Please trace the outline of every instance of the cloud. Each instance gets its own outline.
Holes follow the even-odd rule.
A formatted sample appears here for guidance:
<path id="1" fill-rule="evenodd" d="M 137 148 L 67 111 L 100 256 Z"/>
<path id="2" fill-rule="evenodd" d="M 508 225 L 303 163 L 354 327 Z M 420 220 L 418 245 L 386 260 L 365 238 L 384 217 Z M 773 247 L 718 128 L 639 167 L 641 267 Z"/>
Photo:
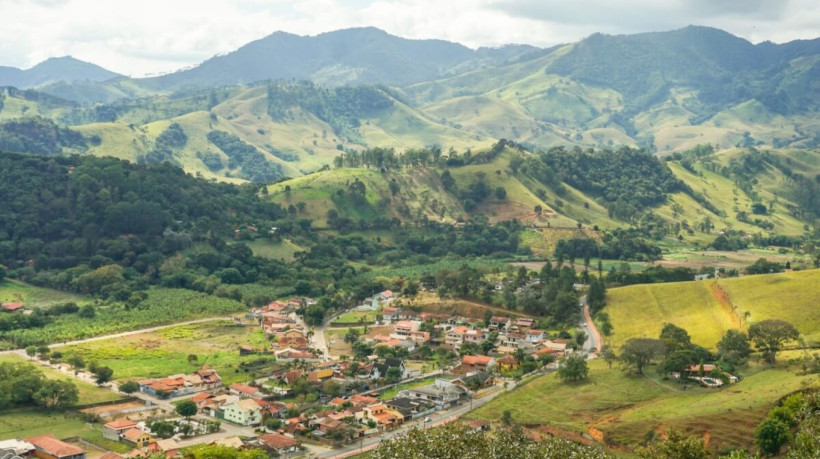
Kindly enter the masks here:
<path id="1" fill-rule="evenodd" d="M 342 28 L 365 26 L 376 26 L 396 35 L 411 38 L 438 38 L 459 42 L 472 47 L 522 43 L 545 46 L 575 41 L 596 32 L 613 33 L 631 33 L 674 29 L 691 24 L 715 26 L 753 41 L 771 40 L 777 42 L 817 37 L 820 13 L 815 0 L 584 0 L 302 0 L 298 2 L 287 0 L 143 0 L 139 2 L 93 0 L 0 0 L 4 20 L 0 33 L 0 64 L 27 68 L 49 57 L 67 55 L 93 62 L 115 71 L 135 76 L 170 71 L 196 64 L 214 55 L 229 52 L 249 42 L 279 30 L 305 35 L 313 35 Z"/>

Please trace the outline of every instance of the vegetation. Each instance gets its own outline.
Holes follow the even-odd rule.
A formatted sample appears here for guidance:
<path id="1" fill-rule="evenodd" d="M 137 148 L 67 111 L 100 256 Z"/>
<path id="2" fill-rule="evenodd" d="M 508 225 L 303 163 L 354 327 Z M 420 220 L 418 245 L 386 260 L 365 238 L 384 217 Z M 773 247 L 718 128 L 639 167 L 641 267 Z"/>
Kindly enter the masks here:
<path id="1" fill-rule="evenodd" d="M 461 423 L 451 423 L 441 427 L 422 430 L 415 428 L 400 437 L 381 442 L 376 449 L 368 453 L 366 457 L 375 459 L 385 458 L 446 457 L 483 458 L 529 457 L 556 458 L 574 457 L 579 458 L 600 458 L 609 457 L 607 453 L 595 447 L 585 446 L 557 437 L 548 437 L 538 442 L 533 441 L 519 429 L 497 431 L 491 434 L 477 433 Z"/>

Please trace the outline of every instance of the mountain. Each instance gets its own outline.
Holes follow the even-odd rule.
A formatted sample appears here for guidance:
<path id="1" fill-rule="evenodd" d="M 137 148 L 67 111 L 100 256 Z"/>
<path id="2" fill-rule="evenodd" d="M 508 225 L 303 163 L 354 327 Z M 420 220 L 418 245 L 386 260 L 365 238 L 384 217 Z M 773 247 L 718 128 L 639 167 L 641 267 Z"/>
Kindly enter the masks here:
<path id="1" fill-rule="evenodd" d="M 57 83 L 102 82 L 123 76 L 105 69 L 97 65 L 79 60 L 69 56 L 54 58 L 50 58 L 27 70 L 23 70 L 11 67 L 0 67 L 0 86 L 12 86 L 23 89 L 35 88 Z"/>
<path id="2" fill-rule="evenodd" d="M 400 85 L 442 77 L 454 68 L 467 69 L 479 65 L 494 66 L 536 50 L 532 46 L 514 45 L 498 48 L 484 48 L 474 51 L 460 44 L 439 40 L 412 40 L 391 35 L 377 28 L 368 27 L 341 30 L 313 36 L 300 36 L 283 32 L 277 32 L 248 44 L 228 54 L 214 57 L 193 68 L 154 78 L 144 79 L 140 83 L 153 88 L 172 89 L 246 83 L 271 79 L 288 79 L 307 80 L 326 85 L 373 83 Z"/>

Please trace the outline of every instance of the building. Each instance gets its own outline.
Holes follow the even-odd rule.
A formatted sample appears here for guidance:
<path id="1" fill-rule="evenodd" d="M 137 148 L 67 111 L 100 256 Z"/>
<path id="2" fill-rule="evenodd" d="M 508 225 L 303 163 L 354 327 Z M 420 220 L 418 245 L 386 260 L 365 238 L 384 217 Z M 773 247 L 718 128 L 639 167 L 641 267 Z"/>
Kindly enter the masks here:
<path id="1" fill-rule="evenodd" d="M 264 397 L 264 395 L 259 388 L 243 384 L 236 383 L 229 385 L 229 393 L 236 395 L 260 399 Z"/>
<path id="2" fill-rule="evenodd" d="M 292 453 L 295 453 L 299 451 L 299 443 L 294 439 L 287 436 L 273 433 L 275 434 L 268 434 L 260 435 L 257 440 L 258 444 L 264 449 L 270 452 L 275 452 L 277 455 L 281 456 Z"/>
<path id="3" fill-rule="evenodd" d="M 399 393 L 399 397 L 413 399 L 417 399 L 429 401 L 435 404 L 437 409 L 445 409 L 455 405 L 468 398 L 471 393 L 467 388 L 456 384 L 452 381 L 439 378 L 433 384 L 404 390 Z"/>
<path id="4" fill-rule="evenodd" d="M 24 304 L 20 302 L 5 302 L 0 305 L 0 311 L 11 312 L 23 311 L 25 308 Z"/>
<path id="5" fill-rule="evenodd" d="M 83 449 L 59 440 L 50 434 L 27 438 L 26 441 L 34 446 L 34 456 L 44 459 L 86 459 L 87 455 Z"/>
<path id="6" fill-rule="evenodd" d="M 119 441 L 122 434 L 129 430 L 137 427 L 135 423 L 126 419 L 119 419 L 107 423 L 103 426 L 102 433 L 104 438 L 114 441 Z"/>
<path id="7" fill-rule="evenodd" d="M 223 407 L 223 414 L 226 421 L 245 426 L 253 426 L 261 424 L 262 420 L 262 410 L 258 403 L 250 399 L 245 399 L 228 404 Z"/>
<path id="8" fill-rule="evenodd" d="M 489 330 L 507 330 L 510 325 L 510 319 L 506 317 L 500 317 L 496 316 L 491 318 L 489 324 Z"/>
<path id="9" fill-rule="evenodd" d="M 122 433 L 121 437 L 123 441 L 132 445 L 137 448 L 141 449 L 148 446 L 153 440 L 151 436 L 145 432 L 137 428 L 132 428 Z"/>
<path id="10" fill-rule="evenodd" d="M 466 355 L 462 357 L 460 373 L 468 373 L 478 371 L 491 372 L 498 362 L 492 357 L 481 355 L 474 356 L 470 355 Z"/>
<path id="11" fill-rule="evenodd" d="M 519 369 L 519 364 L 515 357 L 511 355 L 506 355 L 499 358 L 497 362 L 498 366 L 501 371 L 513 371 Z"/>
<path id="12" fill-rule="evenodd" d="M 374 363 L 371 375 L 372 380 L 386 377 L 388 372 L 391 368 L 397 368 L 401 374 L 400 379 L 407 379 L 407 370 L 403 360 L 392 358 L 387 358 L 384 363 Z"/>
<path id="13" fill-rule="evenodd" d="M 9 459 L 14 459 L 14 457 L 27 456 L 36 449 L 33 445 L 25 441 L 14 439 L 6 440 L 0 441 L 0 458 L 4 458 L 6 453 L 13 456 Z"/>
<path id="14" fill-rule="evenodd" d="M 180 374 L 158 379 L 152 378 L 139 381 L 140 392 L 160 398 L 176 397 L 191 394 L 198 392 L 220 388 L 222 385 L 221 377 L 213 370 L 209 369 L 203 369 L 190 374 Z"/>
<path id="15" fill-rule="evenodd" d="M 394 330 L 390 337 L 391 338 L 402 340 L 410 340 L 413 333 L 419 330 L 421 322 L 415 321 L 411 321 L 403 320 L 396 323 Z"/>
<path id="16" fill-rule="evenodd" d="M 458 326 L 448 331 L 445 336 L 445 344 L 453 347 L 453 349 L 458 350 L 464 341 L 464 337 L 467 332 L 469 328 L 465 326 Z"/>
<path id="17" fill-rule="evenodd" d="M 404 416 L 400 413 L 388 407 L 384 404 L 379 403 L 365 407 L 362 411 L 356 414 L 357 418 L 363 421 L 374 421 L 380 430 L 390 430 L 403 423 Z"/>
<path id="18" fill-rule="evenodd" d="M 385 405 L 392 409 L 397 411 L 403 415 L 404 422 L 407 422 L 411 420 L 421 418 L 433 413 L 436 409 L 436 405 L 434 403 L 424 400 L 398 397 L 384 403 Z"/>

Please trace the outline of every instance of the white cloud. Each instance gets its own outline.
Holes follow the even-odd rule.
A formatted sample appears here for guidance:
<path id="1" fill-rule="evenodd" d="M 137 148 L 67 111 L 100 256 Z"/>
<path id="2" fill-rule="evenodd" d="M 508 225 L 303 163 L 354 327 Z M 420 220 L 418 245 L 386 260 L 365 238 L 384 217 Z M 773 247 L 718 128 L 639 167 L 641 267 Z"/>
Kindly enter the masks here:
<path id="1" fill-rule="evenodd" d="M 286 0 L 145 0 L 138 2 L 91 0 L 0 0 L 4 26 L 0 30 L 0 64 L 27 68 L 49 57 L 67 55 L 93 62 L 115 71 L 135 76 L 170 71 L 196 64 L 216 54 L 225 53 L 278 30 L 311 35 L 347 27 L 376 26 L 396 35 L 412 38 L 437 38 L 460 42 L 472 47 L 522 43 L 544 46 L 574 41 L 595 32 L 620 33 L 665 30 L 695 24 L 719 27 L 755 42 L 766 40 L 781 42 L 799 38 L 814 38 L 819 35 L 820 11 L 813 0 L 671 0 L 659 2 L 654 0 L 453 0 L 304 0 L 293 2 Z"/>

